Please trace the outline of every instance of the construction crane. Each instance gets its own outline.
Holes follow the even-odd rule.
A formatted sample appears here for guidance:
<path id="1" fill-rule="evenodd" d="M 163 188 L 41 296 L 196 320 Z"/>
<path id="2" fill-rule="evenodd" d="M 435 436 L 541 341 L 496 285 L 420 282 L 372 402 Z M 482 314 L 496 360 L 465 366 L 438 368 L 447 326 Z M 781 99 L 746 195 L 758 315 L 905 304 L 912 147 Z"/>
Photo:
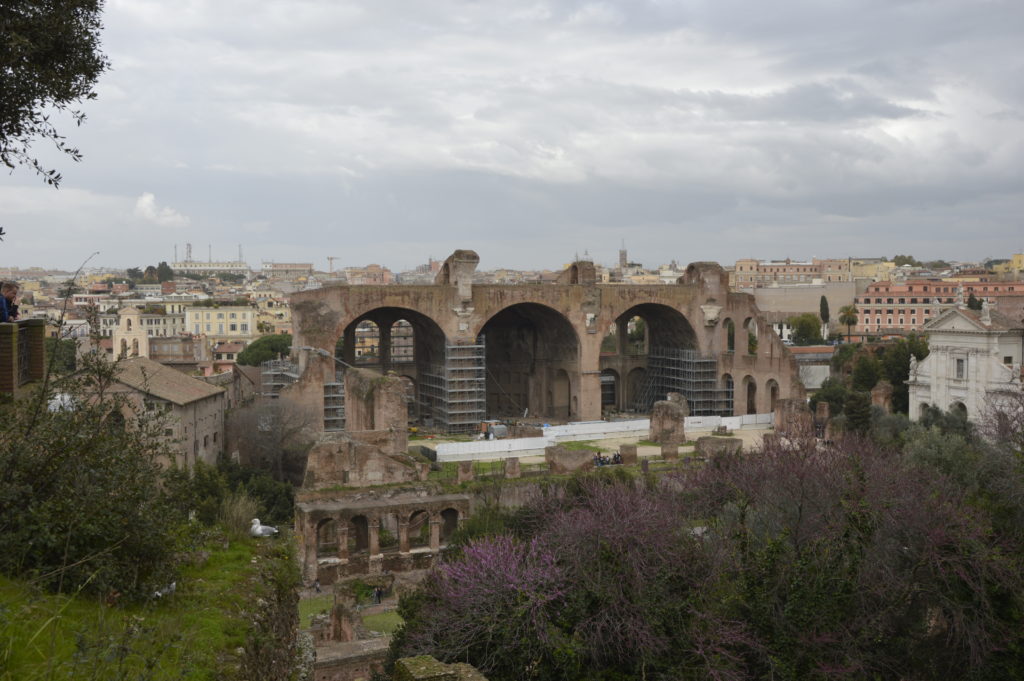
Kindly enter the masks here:
<path id="1" fill-rule="evenodd" d="M 329 263 L 329 273 L 333 273 L 334 269 L 334 261 L 341 258 L 339 258 L 334 256 L 328 256 L 327 259 Z"/>

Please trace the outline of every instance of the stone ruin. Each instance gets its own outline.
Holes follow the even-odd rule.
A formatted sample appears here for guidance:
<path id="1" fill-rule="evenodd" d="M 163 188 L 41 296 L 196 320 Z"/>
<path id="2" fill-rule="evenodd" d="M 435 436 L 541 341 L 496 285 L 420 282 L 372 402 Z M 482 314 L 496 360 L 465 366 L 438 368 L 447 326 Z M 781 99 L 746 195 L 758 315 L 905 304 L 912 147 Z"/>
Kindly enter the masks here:
<path id="1" fill-rule="evenodd" d="M 780 433 L 806 433 L 813 432 L 814 420 L 809 408 L 803 398 L 793 398 L 791 399 L 779 399 L 776 403 L 774 422 L 775 430 Z"/>
<path id="2" fill-rule="evenodd" d="M 892 398 L 894 389 L 891 383 L 883 379 L 878 381 L 871 391 L 871 399 L 872 405 L 882 408 L 887 413 L 892 413 Z"/>
<path id="3" fill-rule="evenodd" d="M 583 449 L 572 449 L 559 445 L 545 447 L 545 459 L 551 473 L 557 475 L 568 474 L 592 469 L 594 465 L 593 459 L 594 452 Z"/>
<path id="4" fill-rule="evenodd" d="M 687 403 L 684 397 L 678 392 L 668 392 L 666 400 L 655 402 L 652 408 L 650 423 L 649 440 L 656 443 L 680 445 L 686 441 L 685 434 L 685 419 L 689 414 Z"/>

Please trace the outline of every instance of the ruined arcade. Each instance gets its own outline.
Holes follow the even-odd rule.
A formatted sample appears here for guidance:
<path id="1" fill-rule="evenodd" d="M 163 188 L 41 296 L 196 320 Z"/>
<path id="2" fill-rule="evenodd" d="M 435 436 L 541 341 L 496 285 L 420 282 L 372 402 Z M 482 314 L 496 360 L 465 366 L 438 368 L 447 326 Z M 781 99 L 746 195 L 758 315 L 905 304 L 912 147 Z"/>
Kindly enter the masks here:
<path id="1" fill-rule="evenodd" d="M 569 266 L 553 284 L 475 285 L 471 282 L 479 259 L 474 251 L 459 250 L 446 260 L 433 285 L 333 286 L 293 294 L 294 339 L 293 353 L 301 379 L 288 392 L 312 412 L 324 415 L 324 430 L 338 429 L 341 419 L 332 414 L 333 396 L 340 395 L 339 366 L 356 364 L 357 327 L 371 321 L 380 335 L 374 368 L 382 375 L 393 371 L 407 385 L 410 418 L 447 432 L 474 431 L 481 419 L 535 417 L 551 421 L 596 420 L 609 411 L 647 412 L 670 392 L 680 392 L 694 415 L 735 415 L 773 412 L 778 400 L 804 397 L 793 358 L 762 317 L 751 295 L 729 292 L 727 274 L 717 263 L 692 263 L 675 285 L 596 284 L 593 263 L 582 261 Z M 412 343 L 399 354 L 392 346 L 392 331 L 400 326 L 411 327 Z M 377 430 L 372 414 L 353 424 L 351 410 L 346 429 Z M 640 344 L 627 342 L 636 319 L 643 320 L 644 338 Z M 615 350 L 609 350 L 608 332 L 614 335 Z"/>

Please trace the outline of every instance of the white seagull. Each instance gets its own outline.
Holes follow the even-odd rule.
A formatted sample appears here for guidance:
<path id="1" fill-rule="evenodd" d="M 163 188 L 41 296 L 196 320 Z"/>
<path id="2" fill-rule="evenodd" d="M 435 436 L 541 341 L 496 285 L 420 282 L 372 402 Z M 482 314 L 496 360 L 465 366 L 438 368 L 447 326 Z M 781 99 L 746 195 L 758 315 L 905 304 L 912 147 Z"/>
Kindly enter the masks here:
<path id="1" fill-rule="evenodd" d="M 278 533 L 278 529 L 274 527 L 265 525 L 261 525 L 259 518 L 253 518 L 250 530 L 251 537 L 264 537 L 276 535 Z"/>

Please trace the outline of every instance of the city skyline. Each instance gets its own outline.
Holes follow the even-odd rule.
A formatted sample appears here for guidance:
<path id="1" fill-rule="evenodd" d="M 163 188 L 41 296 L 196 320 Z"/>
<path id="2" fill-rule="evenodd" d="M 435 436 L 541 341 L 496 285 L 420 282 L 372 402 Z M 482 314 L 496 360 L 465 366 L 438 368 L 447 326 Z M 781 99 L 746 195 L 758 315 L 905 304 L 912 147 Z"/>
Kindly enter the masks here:
<path id="1" fill-rule="evenodd" d="M 250 2 L 196 3 L 183 7 L 136 0 L 112 0 L 106 4 L 104 46 L 113 67 L 98 83 L 99 100 L 85 104 L 86 124 L 61 128 L 85 159 L 76 165 L 39 142 L 33 152 L 65 175 L 61 190 L 48 188 L 27 168 L 17 168 L 0 182 L 0 262 L 74 269 L 94 250 L 102 264 L 125 268 L 173 258 L 173 245 L 191 241 L 204 256 L 210 242 L 215 258 L 231 259 L 242 242 L 249 261 L 310 262 L 324 269 L 326 255 L 404 270 L 463 247 L 478 251 L 484 268 L 554 269 L 587 250 L 595 262 L 614 263 L 621 239 L 639 262 L 862 256 L 911 253 L 921 259 L 1005 257 L 1023 247 L 1020 219 L 1024 205 L 1024 91 L 1019 84 L 1024 58 L 1016 45 L 1024 19 L 1024 6 L 1011 2 L 842 2 L 821 4 L 561 2 L 468 4 L 453 0 L 414 7 L 392 2 L 303 2 L 286 8 Z"/>

